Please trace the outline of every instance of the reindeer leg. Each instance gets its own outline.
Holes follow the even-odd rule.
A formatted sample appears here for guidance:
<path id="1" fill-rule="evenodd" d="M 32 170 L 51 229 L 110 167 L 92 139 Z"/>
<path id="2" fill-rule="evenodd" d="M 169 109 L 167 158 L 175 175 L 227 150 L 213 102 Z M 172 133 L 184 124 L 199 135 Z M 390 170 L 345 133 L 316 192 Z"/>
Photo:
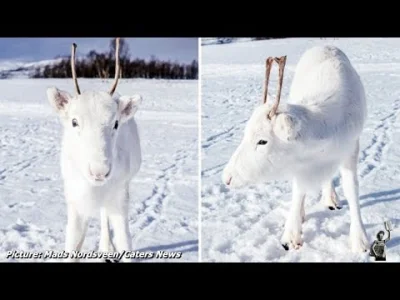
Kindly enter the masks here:
<path id="1" fill-rule="evenodd" d="M 333 181 L 329 180 L 322 185 L 322 194 L 321 199 L 324 205 L 330 209 L 330 210 L 341 209 L 341 207 L 339 204 L 339 199 L 333 185 Z"/>
<path id="2" fill-rule="evenodd" d="M 351 222 L 350 229 L 350 237 L 351 247 L 353 252 L 364 252 L 368 250 L 369 244 L 364 226 L 362 221 L 359 202 L 359 185 L 357 175 L 357 168 L 359 148 L 359 141 L 357 141 L 353 153 L 344 161 L 340 167 L 340 171 L 342 178 L 343 191 L 349 205 Z"/>
<path id="3" fill-rule="evenodd" d="M 304 202 L 306 194 L 296 179 L 294 178 L 292 188 L 292 202 L 288 218 L 287 218 L 283 235 L 281 241 L 281 243 L 285 250 L 289 250 L 290 246 L 296 249 L 299 249 L 303 243 L 301 235 L 302 235 L 302 222 L 304 218 Z"/>
<path id="4" fill-rule="evenodd" d="M 116 252 L 121 253 L 124 251 L 130 252 L 132 250 L 131 243 L 131 237 L 129 229 L 128 215 L 125 212 L 120 214 L 112 214 L 109 216 L 110 222 L 113 228 L 114 232 L 114 243 Z M 124 256 L 123 256 L 120 262 L 127 262 L 132 261 Z"/>
<path id="5" fill-rule="evenodd" d="M 108 218 L 106 209 L 103 206 L 100 211 L 101 225 L 101 233 L 99 247 L 99 252 L 109 252 L 110 250 L 110 234 L 109 229 Z"/>
<path id="6" fill-rule="evenodd" d="M 305 203 L 304 199 L 303 199 L 301 207 L 301 220 L 303 224 L 305 221 L 305 212 L 304 201 Z M 304 197 L 305 199 L 305 194 Z"/>
<path id="7" fill-rule="evenodd" d="M 129 223 L 128 211 L 129 201 L 129 194 L 127 189 L 124 194 L 118 197 L 122 197 L 116 201 L 121 201 L 122 205 L 120 208 L 109 212 L 109 218 L 110 224 L 113 229 L 114 237 L 113 245 L 115 246 L 115 251 L 121 253 L 124 251 L 130 252 L 132 249 L 131 234 L 130 236 Z M 131 260 L 124 255 L 121 260 L 121 262 L 130 262 Z"/>
<path id="8" fill-rule="evenodd" d="M 72 262 L 76 262 L 80 259 L 75 259 L 71 257 L 72 251 L 80 251 L 83 245 L 87 229 L 88 222 L 88 218 L 80 215 L 72 204 L 68 204 L 68 217 L 66 229 L 66 234 L 65 251 L 71 254 L 67 260 L 67 261 Z"/>

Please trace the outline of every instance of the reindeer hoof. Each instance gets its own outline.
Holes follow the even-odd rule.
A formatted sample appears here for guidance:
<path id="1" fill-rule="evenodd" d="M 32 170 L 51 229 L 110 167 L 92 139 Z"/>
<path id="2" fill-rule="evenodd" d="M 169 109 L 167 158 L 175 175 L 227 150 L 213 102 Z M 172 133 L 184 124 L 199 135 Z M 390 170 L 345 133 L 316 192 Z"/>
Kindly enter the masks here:
<path id="1" fill-rule="evenodd" d="M 296 250 L 297 250 L 301 248 L 302 244 L 297 244 L 292 247 Z M 288 244 L 282 244 L 283 248 L 287 251 L 289 251 L 289 247 Z"/>
<path id="2" fill-rule="evenodd" d="M 339 210 L 343 207 L 339 206 L 329 206 L 328 208 L 331 210 L 337 210 L 335 209 Z"/>

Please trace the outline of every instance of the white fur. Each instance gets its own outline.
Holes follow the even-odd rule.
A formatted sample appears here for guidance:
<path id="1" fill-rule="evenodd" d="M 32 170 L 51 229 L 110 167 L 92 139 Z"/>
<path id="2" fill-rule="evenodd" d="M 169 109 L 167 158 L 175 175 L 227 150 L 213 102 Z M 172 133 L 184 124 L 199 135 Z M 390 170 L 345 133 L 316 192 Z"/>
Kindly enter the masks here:
<path id="1" fill-rule="evenodd" d="M 298 248 L 302 244 L 301 229 L 304 218 L 304 200 L 307 192 L 322 190 L 322 200 L 330 209 L 338 208 L 337 196 L 332 183 L 333 176 L 338 169 L 341 173 L 344 193 L 349 205 L 351 218 L 350 237 L 352 251 L 366 251 L 369 246 L 360 213 L 357 172 L 359 141 L 367 115 L 367 108 L 364 88 L 359 76 L 344 53 L 338 48 L 331 46 L 318 46 L 306 51 L 298 63 L 291 87 L 288 104 L 281 103 L 277 113 L 270 121 L 267 116 L 274 101 L 269 97 L 267 103 L 256 108 L 246 126 L 243 139 L 225 168 L 222 176 L 224 183 L 233 188 L 239 188 L 251 184 L 274 180 L 293 180 L 292 205 L 282 239 L 282 244 Z M 267 141 L 267 145 L 258 145 L 259 140 Z"/>
<path id="2" fill-rule="evenodd" d="M 58 114 L 63 125 L 63 133 L 61 155 L 61 169 L 64 182 L 64 191 L 67 204 L 68 214 L 65 251 L 69 252 L 81 250 L 90 217 L 100 214 L 101 224 L 100 251 L 105 252 L 110 252 L 109 224 L 113 228 L 114 232 L 113 246 L 117 252 L 131 251 L 131 239 L 128 222 L 129 192 L 129 183 L 133 176 L 139 171 L 141 164 L 141 149 L 138 131 L 134 116 L 142 99 L 139 95 L 131 96 L 120 96 L 116 93 L 112 96 L 105 92 L 88 91 L 72 97 L 69 93 L 50 87 L 47 91 L 48 100 Z M 72 127 L 73 118 L 77 121 L 78 126 Z M 119 128 L 114 129 L 117 120 Z"/>

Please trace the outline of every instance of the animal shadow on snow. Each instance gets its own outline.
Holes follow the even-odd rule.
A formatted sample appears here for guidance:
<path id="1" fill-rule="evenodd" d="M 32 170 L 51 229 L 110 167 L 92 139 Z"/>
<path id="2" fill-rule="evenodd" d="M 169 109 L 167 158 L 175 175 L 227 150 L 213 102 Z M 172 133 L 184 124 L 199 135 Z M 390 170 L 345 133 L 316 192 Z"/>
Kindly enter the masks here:
<path id="1" fill-rule="evenodd" d="M 361 200 L 372 198 L 375 200 L 369 201 L 368 202 L 362 201 L 362 202 L 360 206 L 362 208 L 370 206 L 379 203 L 388 202 L 393 201 L 400 200 L 400 189 L 393 189 L 393 190 L 378 192 L 372 193 L 365 195 L 361 196 L 360 199 Z"/>
<path id="2" fill-rule="evenodd" d="M 334 238 L 338 238 L 342 235 L 346 235 L 348 232 L 348 224 L 344 223 L 340 226 L 332 230 L 325 226 L 333 216 L 342 216 L 347 213 L 349 207 L 346 199 L 340 199 L 340 203 L 341 209 L 333 211 L 327 209 L 319 210 L 309 214 L 306 213 L 306 217 L 305 229 L 307 229 L 307 222 L 314 219 L 314 223 L 316 222 L 322 233 Z M 400 189 L 387 190 L 389 191 L 376 192 L 360 196 L 360 207 L 361 209 L 369 206 L 385 202 L 400 200 Z M 304 230 L 305 239 L 309 240 L 313 240 L 318 234 L 313 231 Z M 400 239 L 392 238 L 387 247 L 394 247 L 400 243 Z M 391 219 L 392 223 L 396 227 L 400 225 L 400 219 Z M 375 227 L 380 224 L 364 224 L 366 229 Z M 368 201 L 367 199 L 373 199 Z"/>
<path id="3" fill-rule="evenodd" d="M 394 248 L 400 246 L 400 237 L 397 237 L 393 238 L 389 241 L 387 243 L 387 248 Z"/>
<path id="4" fill-rule="evenodd" d="M 139 249 L 134 250 L 136 251 L 143 252 L 155 252 L 160 251 L 177 252 L 181 252 L 182 254 L 195 251 L 198 251 L 198 240 L 190 240 L 182 242 L 164 245 L 152 246 Z M 139 259 L 136 261 L 143 261 L 146 259 Z"/>
<path id="5" fill-rule="evenodd" d="M 360 208 L 363 208 L 380 203 L 393 201 L 400 200 L 400 189 L 394 189 L 388 191 L 376 192 L 360 196 Z M 329 210 L 319 211 L 312 213 L 307 216 L 306 213 L 306 219 L 317 217 L 321 217 L 323 215 L 328 217 L 334 213 L 338 213 L 347 211 L 348 207 L 348 203 L 346 199 L 340 199 L 340 206 L 343 208 L 335 212 Z M 370 201 L 365 201 L 365 199 L 374 199 Z"/>

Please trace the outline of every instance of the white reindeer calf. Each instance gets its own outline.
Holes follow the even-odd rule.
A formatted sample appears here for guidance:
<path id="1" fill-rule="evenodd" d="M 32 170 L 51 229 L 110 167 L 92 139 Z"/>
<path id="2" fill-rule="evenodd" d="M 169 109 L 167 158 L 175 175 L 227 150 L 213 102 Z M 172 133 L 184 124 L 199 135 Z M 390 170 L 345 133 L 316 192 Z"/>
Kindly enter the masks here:
<path id="1" fill-rule="evenodd" d="M 304 202 L 307 191 L 322 189 L 322 201 L 331 209 L 339 208 L 338 199 L 332 181 L 335 172 L 339 169 L 342 177 L 343 190 L 349 205 L 351 221 L 350 230 L 351 249 L 356 252 L 367 251 L 369 245 L 360 212 L 357 172 L 359 141 L 367 115 L 367 109 L 364 88 L 359 76 L 345 54 L 338 48 L 331 46 L 318 46 L 310 49 L 304 53 L 297 65 L 289 96 L 290 101 L 285 107 L 278 110 L 282 85 L 286 56 L 278 58 L 268 58 L 266 62 L 266 78 L 264 94 L 264 103 L 255 109 L 246 126 L 243 139 L 226 166 L 222 176 L 223 182 L 233 188 L 238 188 L 251 184 L 271 180 L 292 180 L 292 204 L 281 241 L 283 246 L 287 250 L 291 247 L 298 249 L 302 244 L 302 222 L 304 222 Z M 276 102 L 271 108 L 267 103 L 268 84 L 271 67 L 275 60 L 279 65 L 279 78 Z"/>
<path id="2" fill-rule="evenodd" d="M 72 73 L 75 84 L 77 95 L 73 96 L 67 92 L 52 88 L 47 89 L 48 100 L 60 117 L 64 128 L 61 153 L 61 167 L 64 184 L 64 191 L 67 204 L 68 218 L 66 229 L 66 239 L 65 248 L 67 252 L 80 251 L 85 238 L 89 218 L 100 212 L 101 226 L 101 234 L 99 247 L 102 252 L 110 252 L 110 245 L 109 224 L 114 232 L 113 249 L 118 252 L 131 251 L 131 240 L 128 221 L 129 191 L 129 184 L 132 177 L 139 171 L 141 164 L 141 149 L 138 131 L 134 116 L 142 99 L 140 95 L 132 96 L 120 96 L 114 93 L 117 86 L 120 73 L 119 58 L 119 38 L 116 42 L 116 70 L 115 81 L 110 92 L 92 91 L 80 92 L 75 72 L 75 57 L 76 45 L 73 44 L 71 61 Z"/>

